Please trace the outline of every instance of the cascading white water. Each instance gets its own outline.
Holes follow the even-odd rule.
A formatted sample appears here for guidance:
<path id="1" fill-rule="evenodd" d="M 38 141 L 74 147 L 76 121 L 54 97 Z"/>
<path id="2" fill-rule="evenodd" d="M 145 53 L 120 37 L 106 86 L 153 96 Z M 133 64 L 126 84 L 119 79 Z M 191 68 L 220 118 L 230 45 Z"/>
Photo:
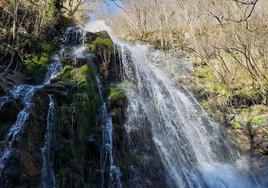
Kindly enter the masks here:
<path id="1" fill-rule="evenodd" d="M 2 171 L 5 165 L 5 161 L 9 158 L 9 156 L 12 151 L 12 146 L 13 142 L 19 139 L 20 134 L 24 127 L 24 125 L 27 120 L 29 116 L 29 110 L 32 104 L 32 99 L 36 92 L 41 89 L 46 85 L 50 83 L 50 80 L 56 77 L 59 72 L 61 68 L 61 64 L 59 62 L 60 56 L 61 55 L 57 54 L 52 58 L 52 62 L 51 64 L 48 68 L 48 70 L 42 85 L 35 85 L 37 86 L 29 85 L 22 85 L 16 86 L 12 89 L 9 92 L 7 97 L 9 98 L 16 99 L 21 98 L 24 104 L 24 107 L 19 113 L 15 122 L 11 127 L 9 130 L 8 134 L 5 141 L 5 147 L 1 155 L 0 162 L 0 171 Z"/>
<path id="2" fill-rule="evenodd" d="M 125 81 L 130 82 L 132 87 L 127 88 L 126 92 L 129 101 L 128 112 L 128 119 L 125 125 L 126 130 L 129 134 L 133 131 L 139 129 L 142 124 L 138 121 L 145 119 L 149 120 L 153 140 L 169 178 L 173 180 L 173 186 L 178 187 L 187 187 L 194 188 L 199 187 L 222 188 L 220 187 L 233 188 L 241 187 L 245 188 L 258 187 L 263 187 L 252 180 L 249 167 L 246 163 L 242 165 L 244 169 L 239 169 L 235 164 L 239 154 L 232 150 L 226 140 L 225 134 L 220 125 L 210 120 L 210 118 L 190 93 L 182 86 L 177 84 L 171 79 L 167 73 L 168 69 L 157 67 L 160 61 L 167 61 L 166 57 L 163 53 L 156 51 L 145 45 L 130 45 L 116 39 L 112 34 L 111 30 L 107 27 L 103 21 L 99 21 L 87 24 L 86 28 L 90 31 L 95 31 L 106 30 L 111 35 L 113 39 L 122 49 L 122 61 Z M 184 60 L 183 62 L 187 66 L 183 65 L 182 73 L 191 68 Z M 182 63 L 173 62 L 171 69 L 178 68 Z M 144 138 L 144 144 L 146 144 L 146 138 Z M 175 70 L 173 73 L 178 74 Z"/>
<path id="3" fill-rule="evenodd" d="M 108 112 L 107 105 L 103 98 L 103 95 L 100 81 L 97 76 L 96 78 L 100 96 L 101 106 L 100 111 L 102 130 L 102 144 L 100 160 L 100 165 L 102 174 L 102 178 L 101 187 L 105 187 L 105 185 L 106 183 L 107 184 L 109 188 L 120 188 L 122 187 L 120 178 L 121 174 L 120 169 L 114 164 L 113 153 L 113 128 L 112 119 Z M 109 182 L 105 183 L 105 173 L 106 169 L 108 169 L 109 173 Z"/>
<path id="4" fill-rule="evenodd" d="M 84 44 L 85 40 L 86 34 L 82 28 L 80 27 L 71 27 L 67 28 L 63 36 L 62 41 L 64 43 L 68 45 L 69 44 Z"/>
<path id="5" fill-rule="evenodd" d="M 122 49 L 129 49 L 121 53 L 128 53 L 122 56 L 123 67 L 126 72 L 126 80 L 131 81 L 135 87 L 126 90 L 129 97 L 131 113 L 128 121 L 125 126 L 130 133 L 132 129 L 137 129 L 136 119 L 141 119 L 140 108 L 146 113 L 142 114 L 147 117 L 151 125 L 151 130 L 154 142 L 157 148 L 167 172 L 173 180 L 176 187 L 228 187 L 232 188 L 239 187 L 257 187 L 261 186 L 254 183 L 250 177 L 248 170 L 246 165 L 242 170 L 236 168 L 234 163 L 236 157 L 226 141 L 223 131 L 219 125 L 210 120 L 208 116 L 188 91 L 181 86 L 176 86 L 174 82 L 159 68 L 151 57 L 156 55 L 154 51 L 147 46 L 139 45 L 127 45 L 121 44 Z M 131 69 L 133 74 L 128 73 Z M 128 56 L 132 57 L 124 58 Z"/>
<path id="6" fill-rule="evenodd" d="M 49 107 L 47 119 L 47 125 L 45 139 L 44 145 L 42 149 L 42 156 L 43 160 L 42 171 L 42 184 L 43 188 L 55 188 L 56 186 L 56 181 L 53 168 L 53 162 L 51 152 L 52 143 L 53 139 L 53 131 L 55 123 L 54 121 L 55 109 L 55 105 L 53 99 L 51 95 L 49 95 Z"/>

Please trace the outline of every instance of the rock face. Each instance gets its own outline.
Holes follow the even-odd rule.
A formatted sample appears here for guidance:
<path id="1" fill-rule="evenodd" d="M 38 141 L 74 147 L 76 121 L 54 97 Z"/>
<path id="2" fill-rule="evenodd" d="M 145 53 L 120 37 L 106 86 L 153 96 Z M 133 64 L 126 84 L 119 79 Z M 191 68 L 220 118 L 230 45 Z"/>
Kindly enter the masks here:
<path id="1" fill-rule="evenodd" d="M 13 99 L 15 100 L 10 100 L 3 104 L 3 105 L 0 109 L 0 118 L 2 122 L 14 122 L 16 119 L 16 117 L 20 110 L 22 109 L 23 105 L 22 101 L 19 99 Z"/>
<path id="2" fill-rule="evenodd" d="M 51 159 L 56 181 L 56 187 L 101 187 L 100 157 L 102 140 L 102 126 L 99 119 L 100 98 L 96 78 L 96 76 L 99 76 L 104 86 L 103 90 L 108 92 L 110 83 L 119 80 L 119 73 L 120 63 L 117 50 L 107 32 L 93 33 L 87 33 L 78 28 L 74 28 L 67 31 L 63 40 L 68 47 L 64 48 L 60 61 L 63 68 L 60 74 L 47 85 L 34 95 L 32 104 L 30 108 L 30 113 L 18 140 L 14 141 L 10 155 L 5 161 L 5 165 L 1 174 L 0 187 L 40 187 L 42 183 L 42 170 L 43 166 L 42 149 L 44 145 L 45 137 L 47 130 L 47 121 L 49 105 L 48 95 L 52 96 L 55 106 L 53 135 L 51 147 Z M 0 122 L 1 154 L 5 146 L 5 140 L 8 132 L 12 124 L 16 121 L 18 113 L 23 109 L 24 104 L 19 99 L 7 101 L 0 109 Z M 81 43 L 85 43 L 83 48 L 78 48 Z M 81 54 L 75 50 L 83 49 Z M 117 120 L 123 122 L 124 118 Z M 114 100 L 113 104 L 119 103 Z M 4 92 L 9 89 L 7 87 Z"/>
<path id="3" fill-rule="evenodd" d="M 89 68 L 88 63 L 78 68 L 67 65 L 64 67 L 62 73 L 45 90 L 55 96 L 56 110 L 55 135 L 54 166 L 57 179 L 57 186 L 62 187 L 66 186 L 75 187 L 90 187 L 98 184 L 98 178 L 97 174 L 99 157 L 100 151 L 99 153 L 101 131 L 96 118 L 98 114 L 99 101 L 98 90 L 96 85 L 95 74 L 93 70 Z"/>
<path id="4" fill-rule="evenodd" d="M 41 150 L 43 143 L 45 132 L 46 119 L 48 107 L 47 97 L 44 92 L 37 92 L 34 97 L 33 100 L 34 105 L 30 109 L 29 119 L 25 122 L 23 131 L 18 139 L 12 144 L 12 148 L 10 156 L 7 160 L 1 175 L 0 185 L 4 187 L 34 187 L 39 186 L 41 177 L 41 167 L 42 161 Z M 13 116 L 18 113 L 22 106 L 20 102 L 16 103 L 14 101 L 9 104 L 12 105 L 12 110 L 17 108 L 16 112 L 6 110 L 5 113 L 7 115 L 9 114 Z M 3 143 L 6 138 L 6 134 L 2 134 L 1 139 Z M 8 123 L 9 127 L 15 120 Z M 11 107 L 7 103 L 6 107 Z M 7 133 L 7 130 L 4 132 Z M 2 108 L 5 109 L 5 107 Z"/>

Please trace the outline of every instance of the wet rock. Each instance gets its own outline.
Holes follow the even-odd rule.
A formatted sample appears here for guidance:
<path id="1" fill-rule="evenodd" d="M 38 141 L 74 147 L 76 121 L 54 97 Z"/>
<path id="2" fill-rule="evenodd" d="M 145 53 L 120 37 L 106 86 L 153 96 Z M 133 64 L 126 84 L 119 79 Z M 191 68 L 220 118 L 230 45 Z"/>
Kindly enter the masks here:
<path id="1" fill-rule="evenodd" d="M 73 65 L 75 61 L 74 56 L 73 57 L 72 52 L 65 52 L 63 55 L 62 59 L 61 60 L 61 64 L 64 66 L 69 65 Z"/>
<path id="2" fill-rule="evenodd" d="M 17 115 L 22 109 L 23 108 L 23 104 L 22 100 L 18 99 L 14 99 L 16 100 L 10 100 L 4 104 L 0 110 L 0 117 L 1 121 L 6 122 L 15 122 Z"/>
<path id="3" fill-rule="evenodd" d="M 35 164 L 34 163 L 33 159 L 30 153 L 26 151 L 22 151 L 20 154 L 20 160 L 25 167 L 27 172 L 30 176 L 37 176 L 38 174 L 39 173 L 37 168 Z"/>
<path id="4" fill-rule="evenodd" d="M 98 66 L 102 77 L 104 81 L 104 85 L 106 83 L 113 82 L 117 82 L 121 79 L 120 70 L 122 66 L 121 67 L 120 52 L 119 47 L 115 45 L 114 44 L 111 38 L 107 32 L 105 31 L 100 31 L 102 32 L 94 33 L 95 37 L 94 41 L 90 42 L 88 45 L 89 50 L 95 55 L 98 61 Z M 109 85 L 105 85 L 106 89 Z"/>
<path id="5" fill-rule="evenodd" d="M 110 35 L 109 35 L 107 31 L 98 31 L 100 32 L 96 32 L 95 34 L 98 38 L 99 37 L 112 40 Z"/>
<path id="6" fill-rule="evenodd" d="M 25 150 L 14 150 L 11 154 L 10 158 L 7 160 L 2 175 L 1 173 L 1 178 L 0 185 L 4 187 L 38 187 L 39 185 L 40 178 L 38 170 L 34 161 L 30 153 Z"/>
<path id="7" fill-rule="evenodd" d="M 70 187 L 99 187 L 99 177 L 97 171 L 100 159 L 101 130 L 97 122 L 97 116 L 99 105 L 98 90 L 96 84 L 94 71 L 87 65 L 89 60 L 81 58 L 78 64 L 73 63 L 65 66 L 62 72 L 53 82 L 44 88 L 47 93 L 53 93 L 55 100 L 55 125 L 55 139 L 54 158 L 55 174 L 57 177 L 59 187 L 69 186 Z"/>
<path id="8" fill-rule="evenodd" d="M 52 83 L 44 87 L 44 91 L 48 94 L 52 94 L 60 103 L 71 103 L 70 99 L 72 95 L 72 93 L 78 90 L 78 85 L 74 83 L 70 83 L 61 81 L 57 80 L 59 81 L 54 80 L 57 82 L 53 83 Z"/>
<path id="9" fill-rule="evenodd" d="M 41 178 L 42 159 L 42 155 L 41 148 L 43 147 L 47 121 L 46 121 L 48 109 L 48 98 L 46 94 L 41 90 L 34 95 L 32 102 L 32 105 L 29 110 L 30 113 L 28 118 L 25 123 L 21 133 L 16 140 L 12 143 L 12 147 L 13 151 L 7 161 L 6 161 L 2 176 L 4 180 L 0 183 L 0 187 L 39 187 Z"/>

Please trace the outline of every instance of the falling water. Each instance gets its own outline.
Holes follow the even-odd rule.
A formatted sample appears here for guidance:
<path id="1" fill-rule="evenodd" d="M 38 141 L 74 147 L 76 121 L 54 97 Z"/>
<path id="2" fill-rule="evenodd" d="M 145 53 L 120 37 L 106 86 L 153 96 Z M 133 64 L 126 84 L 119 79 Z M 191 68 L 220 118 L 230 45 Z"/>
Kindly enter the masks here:
<path id="1" fill-rule="evenodd" d="M 52 58 L 52 62 L 50 66 L 49 65 L 48 70 L 42 85 L 33 86 L 31 85 L 22 85 L 16 86 L 12 89 L 9 91 L 8 96 L 14 99 L 21 98 L 24 104 L 24 108 L 20 111 L 14 124 L 13 124 L 9 130 L 8 134 L 5 141 L 5 147 L 1 155 L 0 162 L 0 171 L 2 171 L 5 165 L 6 158 L 7 159 L 8 159 L 12 151 L 12 144 L 16 141 L 18 141 L 20 134 L 24 127 L 24 125 L 27 120 L 29 116 L 29 110 L 31 107 L 32 103 L 32 99 L 36 92 L 41 89 L 46 85 L 50 83 L 50 80 L 54 78 L 59 72 L 61 68 L 61 64 L 59 62 L 60 55 L 58 54 Z"/>
<path id="2" fill-rule="evenodd" d="M 116 39 L 111 31 L 103 21 L 99 21 L 87 24 L 86 28 L 93 32 L 102 30 L 106 30 L 112 36 L 113 40 L 120 46 L 122 51 L 121 56 L 123 68 L 123 77 L 125 81 L 131 83 L 129 88 L 126 88 L 126 93 L 129 101 L 128 110 L 128 119 L 125 125 L 128 135 L 133 131 L 141 129 L 143 125 L 140 121 L 147 119 L 150 125 L 150 129 L 153 141 L 161 158 L 161 162 L 165 168 L 168 179 L 173 181 L 170 187 L 185 187 L 194 188 L 198 187 L 221 188 L 234 188 L 241 187 L 245 188 L 258 187 L 264 187 L 252 180 L 249 166 L 245 159 L 240 167 L 236 164 L 240 156 L 238 152 L 232 149 L 229 145 L 224 131 L 221 126 L 211 120 L 207 114 L 189 92 L 181 85 L 175 82 L 168 74 L 173 74 L 172 78 L 177 76 L 182 78 L 186 76 L 187 71 L 191 71 L 192 67 L 184 60 L 180 60 L 172 59 L 172 64 L 165 63 L 171 59 L 162 52 L 153 50 L 148 46 L 144 45 L 130 45 Z M 138 140 L 145 145 L 148 139 Z M 160 67 L 161 61 L 164 62 L 164 66 Z"/>
<path id="3" fill-rule="evenodd" d="M 152 57 L 157 54 L 147 46 L 137 45 L 122 45 L 122 61 L 125 72 L 125 79 L 136 86 L 126 90 L 129 100 L 131 111 L 126 124 L 126 128 L 129 133 L 134 129 L 140 129 L 136 123 L 143 115 L 149 120 L 154 143 L 160 155 L 163 164 L 176 187 L 209 187 L 213 188 L 224 187 L 236 188 L 237 187 L 256 187 L 257 185 L 253 183 L 245 169 L 241 171 L 235 167 L 234 160 L 236 156 L 226 141 L 224 133 L 221 126 L 210 120 L 206 113 L 188 91 L 180 85 L 176 86 L 174 82 L 155 64 L 157 64 Z M 140 114 L 140 108 L 144 110 L 144 114 Z"/>
<path id="4" fill-rule="evenodd" d="M 51 151 L 53 135 L 54 123 L 54 118 L 55 113 L 54 102 L 51 95 L 49 95 L 49 108 L 47 118 L 47 125 L 44 145 L 42 149 L 43 166 L 42 169 L 42 184 L 43 188 L 52 188 L 56 187 L 55 180 L 54 172 L 53 167 Z"/>
<path id="5" fill-rule="evenodd" d="M 84 44 L 86 36 L 86 34 L 84 30 L 80 27 L 71 27 L 67 28 L 63 36 L 62 41 L 64 43 L 68 45 L 71 44 Z"/>
<path id="6" fill-rule="evenodd" d="M 113 126 L 111 116 L 109 115 L 106 103 L 103 98 L 103 95 L 101 87 L 101 83 L 97 77 L 96 78 L 100 95 L 101 103 L 100 113 L 101 119 L 101 123 L 103 127 L 102 130 L 102 140 L 101 159 L 100 163 L 102 174 L 102 180 L 101 187 L 105 187 L 105 172 L 107 168 L 109 172 L 109 180 L 108 187 L 113 188 L 120 188 L 122 187 L 120 178 L 121 174 L 120 169 L 114 164 L 113 153 Z"/>

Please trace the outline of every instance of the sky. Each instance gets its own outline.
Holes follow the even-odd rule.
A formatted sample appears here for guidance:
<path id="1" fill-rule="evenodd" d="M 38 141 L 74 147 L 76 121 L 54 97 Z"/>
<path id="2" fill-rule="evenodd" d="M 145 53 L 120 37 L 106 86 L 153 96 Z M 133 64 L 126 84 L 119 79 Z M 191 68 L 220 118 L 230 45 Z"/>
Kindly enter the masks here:
<path id="1" fill-rule="evenodd" d="M 98 9 L 94 12 L 89 15 L 90 16 L 90 20 L 96 20 L 100 19 L 101 15 L 104 13 L 112 16 L 117 14 L 120 10 L 120 9 L 116 4 L 111 1 L 113 0 L 103 0 L 99 9 Z M 115 2 L 121 6 L 122 4 L 121 0 L 114 0 Z"/>
<path id="2" fill-rule="evenodd" d="M 108 12 L 112 14 L 116 14 L 119 10 L 120 11 L 119 7 L 114 3 L 110 0 L 104 0 L 103 4 L 102 2 L 102 6 L 101 8 L 104 12 Z M 122 2 L 119 0 L 115 0 L 116 3 L 120 5 L 122 5 Z"/>

